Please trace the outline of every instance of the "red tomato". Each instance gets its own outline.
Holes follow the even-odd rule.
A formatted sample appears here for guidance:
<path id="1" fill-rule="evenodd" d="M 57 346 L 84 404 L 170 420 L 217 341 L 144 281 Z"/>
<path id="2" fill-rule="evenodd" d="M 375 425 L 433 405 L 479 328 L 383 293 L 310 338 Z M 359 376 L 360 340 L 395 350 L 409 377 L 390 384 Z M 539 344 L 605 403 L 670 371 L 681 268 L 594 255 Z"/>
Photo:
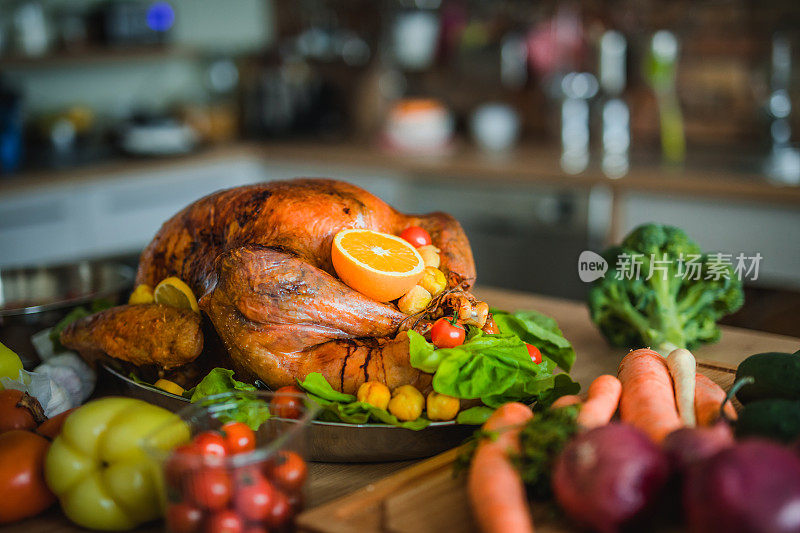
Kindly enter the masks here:
<path id="1" fill-rule="evenodd" d="M 526 343 L 526 346 L 531 358 L 535 364 L 540 364 L 542 361 L 542 356 L 540 350 L 536 346 Z"/>
<path id="2" fill-rule="evenodd" d="M 63 424 L 66 419 L 76 408 L 72 408 L 46 420 L 38 426 L 35 432 L 52 440 L 56 438 L 61 431 Z"/>
<path id="3" fill-rule="evenodd" d="M 193 440 L 194 445 L 199 449 L 202 455 L 210 456 L 223 457 L 227 454 L 225 438 L 219 432 L 213 431 L 203 431 L 195 436 Z"/>
<path id="4" fill-rule="evenodd" d="M 303 394 L 302 390 L 295 386 L 291 385 L 279 388 L 276 392 L 270 404 L 272 415 L 280 418 L 297 419 L 302 416 L 303 405 L 302 400 L 299 396 Z"/>
<path id="5" fill-rule="evenodd" d="M 226 510 L 213 514 L 208 520 L 206 526 L 206 533 L 241 533 L 243 529 L 243 523 L 237 513 L 231 510 Z"/>
<path id="6" fill-rule="evenodd" d="M 410 226 L 401 232 L 400 237 L 410 243 L 416 248 L 432 244 L 430 234 L 424 229 L 418 226 Z"/>
<path id="7" fill-rule="evenodd" d="M 300 492 L 307 477 L 307 466 L 305 462 L 297 453 L 289 451 L 284 451 L 278 453 L 269 468 L 269 475 L 271 480 L 282 489 L 287 492 L 291 493 Z"/>
<path id="8" fill-rule="evenodd" d="M 46 420 L 44 413 L 41 406 L 37 400 L 26 392 L 10 389 L 0 390 L 0 433 L 12 430 L 34 430 L 42 422 Z"/>
<path id="9" fill-rule="evenodd" d="M 232 487 L 230 478 L 226 472 L 219 468 L 204 468 L 193 473 L 188 477 L 185 489 L 189 500 L 199 506 L 213 511 L 222 509 L 226 507 L 231 498 Z"/>
<path id="10" fill-rule="evenodd" d="M 289 500 L 285 494 L 279 490 L 275 490 L 272 504 L 268 515 L 265 520 L 265 522 L 268 527 L 278 529 L 286 525 L 291 519 L 293 514 L 291 505 Z"/>
<path id="11" fill-rule="evenodd" d="M 259 522 L 267 519 L 270 515 L 275 499 L 276 490 L 263 476 L 257 469 L 251 468 L 237 475 L 237 489 L 234 501 L 236 510 L 248 520 L 255 522 Z"/>
<path id="12" fill-rule="evenodd" d="M 431 334 L 432 343 L 438 348 L 452 348 L 460 345 L 464 343 L 466 331 L 461 325 L 451 323 L 450 319 L 445 318 L 441 318 L 432 325 Z"/>
<path id="13" fill-rule="evenodd" d="M 256 446 L 256 437 L 254 432 L 248 425 L 241 422 L 230 422 L 222 426 L 222 430 L 226 447 L 229 454 L 234 454 L 245 453 L 254 450 Z"/>
<path id="14" fill-rule="evenodd" d="M 164 469 L 166 481 L 173 488 L 180 489 L 184 478 L 186 478 L 191 471 L 199 468 L 201 462 L 199 458 L 201 454 L 199 449 L 193 444 L 185 444 L 175 448 L 166 462 Z"/>
<path id="15" fill-rule="evenodd" d="M 50 443 L 46 438 L 31 432 L 22 430 L 12 430 L 0 434 L 0 503 L 0 524 L 11 523 L 37 514 L 45 510 L 55 501 L 55 497 L 46 485 L 44 477 L 44 462 Z"/>
<path id="16" fill-rule="evenodd" d="M 186 503 L 173 503 L 168 506 L 166 513 L 166 519 L 169 531 L 173 533 L 194 533 L 200 530 L 200 526 L 203 518 L 203 514 L 201 510 Z"/>
<path id="17" fill-rule="evenodd" d="M 268 530 L 264 527 L 256 525 L 249 525 L 244 531 L 244 533 L 268 533 Z"/>

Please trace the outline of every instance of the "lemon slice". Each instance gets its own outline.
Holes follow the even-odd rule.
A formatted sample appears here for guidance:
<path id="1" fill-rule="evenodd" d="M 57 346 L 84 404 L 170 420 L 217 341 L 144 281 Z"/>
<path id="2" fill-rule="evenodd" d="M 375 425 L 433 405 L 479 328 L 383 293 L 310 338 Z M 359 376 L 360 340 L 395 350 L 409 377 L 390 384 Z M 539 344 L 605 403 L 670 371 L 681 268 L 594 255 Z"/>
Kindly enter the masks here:
<path id="1" fill-rule="evenodd" d="M 191 289 L 183 281 L 176 277 L 169 277 L 160 282 L 156 287 L 154 293 L 154 301 L 157 303 L 179 308 L 192 310 L 199 313 L 199 309 L 197 301 Z"/>
<path id="2" fill-rule="evenodd" d="M 144 284 L 139 284 L 131 294 L 127 303 L 130 305 L 149 304 L 154 302 L 154 293 L 151 286 Z"/>

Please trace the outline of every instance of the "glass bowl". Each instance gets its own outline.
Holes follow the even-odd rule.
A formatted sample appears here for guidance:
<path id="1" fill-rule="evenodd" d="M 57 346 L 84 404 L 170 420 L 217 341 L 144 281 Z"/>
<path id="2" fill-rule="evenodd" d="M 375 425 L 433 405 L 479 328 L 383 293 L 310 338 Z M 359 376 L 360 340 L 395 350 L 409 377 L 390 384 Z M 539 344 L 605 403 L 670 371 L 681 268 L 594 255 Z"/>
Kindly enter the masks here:
<path id="1" fill-rule="evenodd" d="M 308 473 L 306 439 L 308 426 L 316 413 L 316 406 L 307 404 L 299 394 L 258 391 L 235 391 L 206 398 L 180 411 L 179 418 L 157 430 L 145 440 L 145 448 L 160 464 L 160 491 L 167 532 L 182 533 L 197 531 L 293 531 L 295 518 L 302 510 L 306 499 Z M 160 441 L 159 435 L 174 433 L 174 424 L 186 424 L 192 439 L 168 452 L 162 451 L 146 443 Z M 234 434 L 243 434 L 249 444 L 244 452 L 232 453 L 236 445 L 229 443 Z M 258 427 L 253 433 L 248 433 L 242 422 Z M 290 418 L 280 418 L 287 415 L 286 401 L 292 402 Z M 226 426 L 237 422 L 239 427 Z"/>

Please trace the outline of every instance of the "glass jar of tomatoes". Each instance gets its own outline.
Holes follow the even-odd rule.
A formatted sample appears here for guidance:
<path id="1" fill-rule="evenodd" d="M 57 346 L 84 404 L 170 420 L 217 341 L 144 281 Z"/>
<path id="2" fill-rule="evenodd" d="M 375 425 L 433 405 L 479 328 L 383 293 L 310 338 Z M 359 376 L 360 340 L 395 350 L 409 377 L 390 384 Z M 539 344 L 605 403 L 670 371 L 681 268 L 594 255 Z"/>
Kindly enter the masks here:
<path id="1" fill-rule="evenodd" d="M 145 447 L 162 465 L 162 501 L 167 530 L 174 533 L 293 531 L 295 518 L 304 507 L 308 474 L 305 450 L 306 428 L 314 416 L 314 408 L 306 405 L 301 395 L 290 392 L 237 391 L 204 399 L 179 413 L 181 421 L 190 428 L 192 439 L 165 454 L 146 444 L 158 440 L 160 432 L 168 432 L 170 428 L 162 427 L 146 439 Z M 292 418 L 285 417 L 288 403 L 292 406 Z"/>

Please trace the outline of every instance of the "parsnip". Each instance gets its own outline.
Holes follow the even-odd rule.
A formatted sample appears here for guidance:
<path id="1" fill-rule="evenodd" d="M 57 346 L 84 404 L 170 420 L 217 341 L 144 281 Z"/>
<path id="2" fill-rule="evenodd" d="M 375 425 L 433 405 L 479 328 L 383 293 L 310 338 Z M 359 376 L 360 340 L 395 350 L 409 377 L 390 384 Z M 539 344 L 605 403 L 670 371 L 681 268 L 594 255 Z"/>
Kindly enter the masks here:
<path id="1" fill-rule="evenodd" d="M 686 426 L 692 427 L 696 425 L 696 420 L 694 408 L 696 376 L 696 362 L 695 358 L 691 352 L 685 349 L 680 348 L 671 351 L 667 357 L 667 365 L 673 380 L 677 409 L 682 421 Z"/>

